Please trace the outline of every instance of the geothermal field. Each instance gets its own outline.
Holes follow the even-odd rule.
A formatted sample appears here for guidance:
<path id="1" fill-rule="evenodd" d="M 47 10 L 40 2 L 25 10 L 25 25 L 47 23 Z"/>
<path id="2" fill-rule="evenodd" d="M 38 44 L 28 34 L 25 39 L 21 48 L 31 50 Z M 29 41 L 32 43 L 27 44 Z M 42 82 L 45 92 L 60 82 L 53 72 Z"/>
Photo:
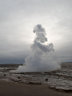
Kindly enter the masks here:
<path id="1" fill-rule="evenodd" d="M 72 63 L 68 62 L 70 63 L 62 63 L 61 65 L 61 69 L 59 70 L 57 70 L 49 72 L 18 72 L 20 73 L 16 72 L 18 73 L 14 72 L 11 72 L 11 69 L 15 68 L 17 66 L 9 66 L 11 65 L 7 66 L 9 65 L 5 66 L 1 66 L 0 69 L 0 80 L 3 81 L 1 80 L 8 82 L 22 83 L 24 85 L 25 84 L 29 85 L 27 84 L 32 85 L 38 85 L 43 86 L 41 85 L 46 85 L 50 88 L 58 90 L 60 90 L 64 91 L 62 90 L 67 91 L 72 91 Z"/>

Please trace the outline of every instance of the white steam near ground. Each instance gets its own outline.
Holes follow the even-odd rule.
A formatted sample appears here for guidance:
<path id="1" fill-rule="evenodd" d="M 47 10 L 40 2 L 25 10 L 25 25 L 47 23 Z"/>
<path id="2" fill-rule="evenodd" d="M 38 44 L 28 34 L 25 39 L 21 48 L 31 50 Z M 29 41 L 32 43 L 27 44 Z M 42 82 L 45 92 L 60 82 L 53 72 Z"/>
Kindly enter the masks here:
<path id="1" fill-rule="evenodd" d="M 19 72 L 40 72 L 51 71 L 59 69 L 60 67 L 59 61 L 57 59 L 55 55 L 55 52 L 53 47 L 54 47 L 52 43 L 48 43 L 48 41 L 46 37 L 46 33 L 44 28 L 43 28 L 41 24 L 39 24 L 35 26 L 33 31 L 36 35 L 35 39 L 32 45 L 31 46 L 31 50 L 29 54 L 28 55 L 25 60 L 25 64 L 22 66 L 18 66 L 20 67 L 16 70 L 14 71 Z"/>

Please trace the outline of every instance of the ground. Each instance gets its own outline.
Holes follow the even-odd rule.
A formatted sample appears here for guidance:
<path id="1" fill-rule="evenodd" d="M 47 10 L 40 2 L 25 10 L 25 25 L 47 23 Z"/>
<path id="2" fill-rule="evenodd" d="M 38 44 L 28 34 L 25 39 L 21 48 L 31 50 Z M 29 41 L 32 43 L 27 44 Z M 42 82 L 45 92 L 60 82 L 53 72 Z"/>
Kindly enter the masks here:
<path id="1" fill-rule="evenodd" d="M 48 88 L 48 85 L 29 85 L 21 83 L 15 83 L 17 82 L 13 83 L 15 82 L 0 81 L 0 96 L 72 96 L 72 93 L 67 93 L 63 91 L 59 91 Z"/>

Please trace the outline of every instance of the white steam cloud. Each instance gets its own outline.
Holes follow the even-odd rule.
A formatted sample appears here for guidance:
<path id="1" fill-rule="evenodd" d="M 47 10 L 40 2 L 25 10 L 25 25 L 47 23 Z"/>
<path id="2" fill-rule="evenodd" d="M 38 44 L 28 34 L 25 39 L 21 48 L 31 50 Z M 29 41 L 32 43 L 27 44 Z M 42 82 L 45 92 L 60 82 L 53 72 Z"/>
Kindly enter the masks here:
<path id="1" fill-rule="evenodd" d="M 48 44 L 48 41 L 46 37 L 46 33 L 44 28 L 43 28 L 41 24 L 39 24 L 35 26 L 33 31 L 36 35 L 36 37 L 33 44 L 32 43 L 31 49 L 31 53 L 26 57 L 25 61 L 25 65 L 23 66 L 19 66 L 19 68 L 15 71 L 20 72 L 42 72 L 55 70 L 60 68 L 60 64 L 59 66 L 58 62 L 55 57 L 55 52 L 54 51 L 53 44 L 52 43 Z"/>

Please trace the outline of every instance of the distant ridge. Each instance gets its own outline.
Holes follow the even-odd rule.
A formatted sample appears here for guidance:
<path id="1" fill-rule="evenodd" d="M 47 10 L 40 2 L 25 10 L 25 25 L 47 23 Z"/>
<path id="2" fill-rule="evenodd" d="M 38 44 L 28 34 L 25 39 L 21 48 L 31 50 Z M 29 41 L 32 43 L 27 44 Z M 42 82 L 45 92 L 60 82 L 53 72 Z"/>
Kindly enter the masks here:
<path id="1" fill-rule="evenodd" d="M 17 67 L 21 65 L 24 65 L 22 64 L 0 64 L 0 67 Z"/>

